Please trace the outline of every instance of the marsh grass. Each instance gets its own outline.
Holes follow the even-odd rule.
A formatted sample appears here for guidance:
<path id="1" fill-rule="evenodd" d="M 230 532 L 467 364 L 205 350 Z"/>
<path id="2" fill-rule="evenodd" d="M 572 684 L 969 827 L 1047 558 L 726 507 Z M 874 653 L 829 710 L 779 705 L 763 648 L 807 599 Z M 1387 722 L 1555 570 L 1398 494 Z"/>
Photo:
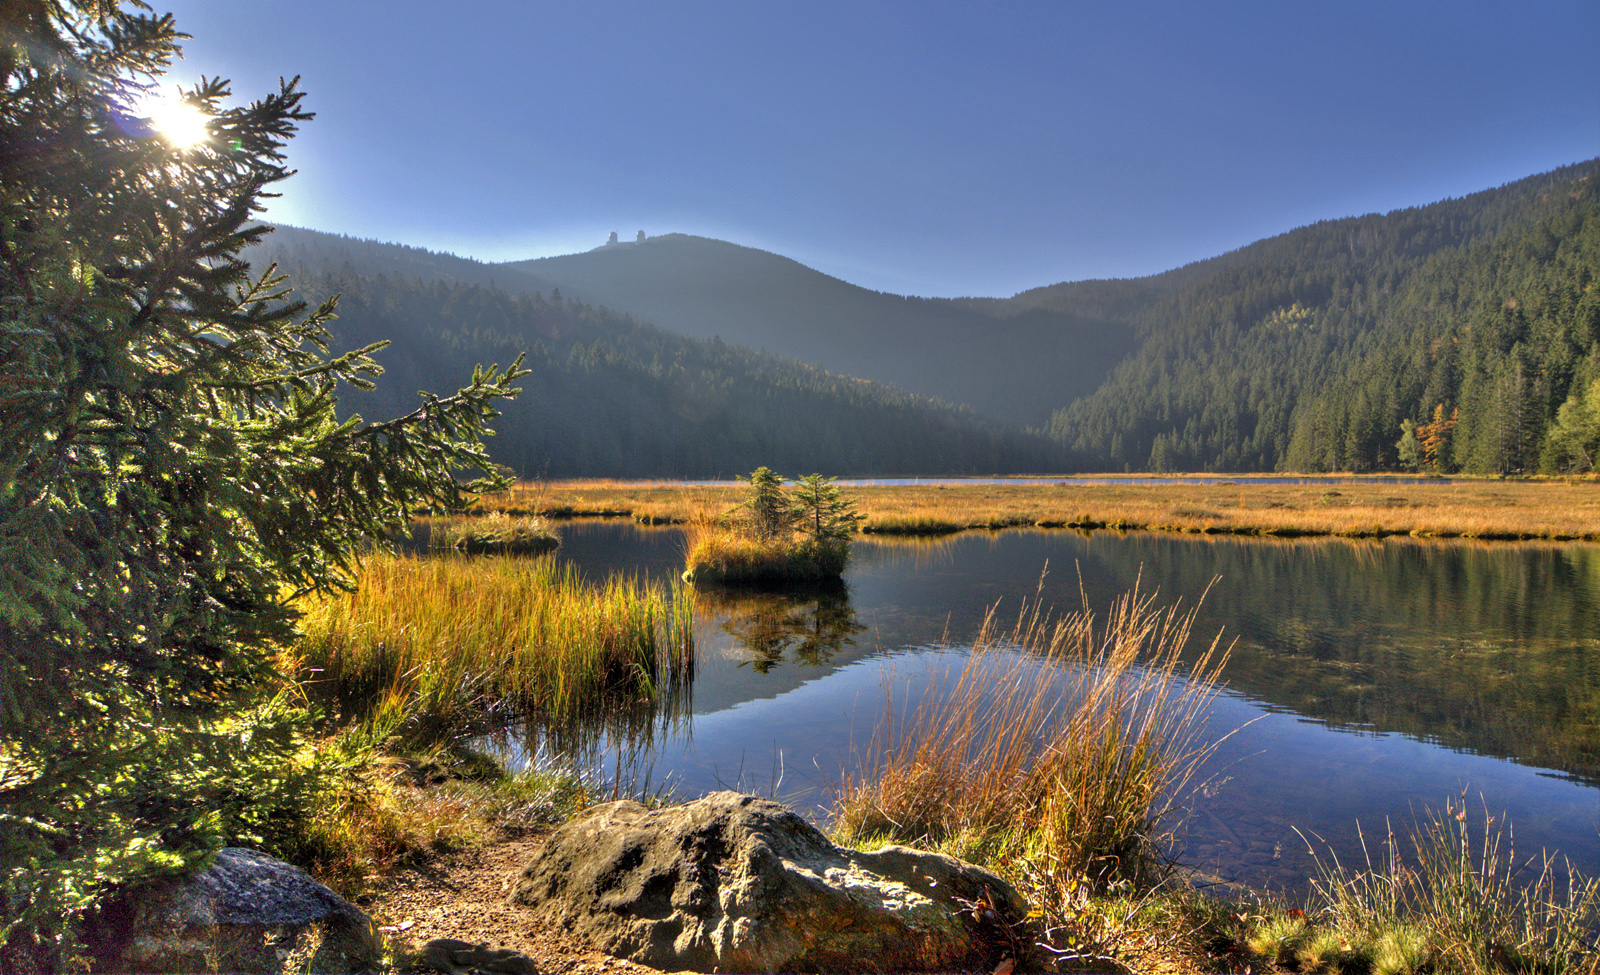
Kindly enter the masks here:
<path id="1" fill-rule="evenodd" d="M 1513 538 L 1600 539 L 1600 478 L 1506 480 L 1462 479 L 1436 484 L 1404 484 L 1343 476 L 1302 484 L 1271 484 L 1244 475 L 1229 483 L 1095 484 L 1064 477 L 1057 485 L 912 485 L 850 488 L 867 517 L 863 532 L 928 534 L 1027 526 L 1089 529 L 1133 529 L 1212 534 L 1374 537 L 1397 534 L 1450 538 L 1509 539 Z M 698 508 L 723 510 L 737 503 L 745 489 L 731 486 L 688 486 L 666 482 L 564 481 L 520 488 L 485 504 L 553 517 L 592 514 L 629 515 L 644 523 L 686 523 Z"/>
<path id="2" fill-rule="evenodd" d="M 784 586 L 838 580 L 848 563 L 849 546 L 847 541 L 821 541 L 794 532 L 769 540 L 760 540 L 698 512 L 685 528 L 687 546 L 685 580 L 694 584 Z"/>
<path id="3" fill-rule="evenodd" d="M 1102 623 L 1087 609 L 1054 621 L 1036 605 L 1025 606 L 1008 630 L 992 611 L 949 690 L 924 697 L 899 726 L 882 727 L 860 769 L 844 779 L 835 806 L 835 830 L 846 842 L 884 840 L 927 845 L 997 866 L 1026 885 L 1029 898 L 1049 917 L 1071 912 L 1078 889 L 1142 888 L 1158 882 L 1167 870 L 1161 851 L 1166 829 L 1204 759 L 1218 744 L 1200 737 L 1201 718 L 1217 692 L 1225 656 L 1215 642 L 1190 665 L 1179 661 L 1194 622 L 1194 610 L 1162 609 L 1136 590 L 1116 600 Z"/>
<path id="4" fill-rule="evenodd" d="M 515 730 L 530 745 L 548 744 L 547 756 L 595 749 L 603 733 L 622 744 L 635 744 L 686 706 L 694 659 L 692 602 L 675 587 L 650 587 L 622 577 L 592 586 L 552 559 L 449 554 L 430 557 L 372 554 L 361 567 L 356 592 L 304 602 L 301 640 L 280 654 L 279 669 L 302 679 L 301 690 L 321 712 L 322 738 L 308 747 L 305 761 L 324 791 L 288 852 L 323 881 L 352 896 L 366 889 L 376 874 L 429 851 L 484 842 L 505 829 L 555 823 L 588 801 L 597 788 L 577 775 L 575 763 L 538 762 L 515 774 L 480 750 Z"/>
<path id="5" fill-rule="evenodd" d="M 1511 826 L 1483 811 L 1481 829 L 1469 821 L 1465 794 L 1428 816 L 1410 833 L 1410 857 L 1391 829 L 1375 862 L 1369 850 L 1360 868 L 1348 868 L 1333 857 L 1318 861 L 1319 875 L 1311 880 L 1316 912 L 1351 948 L 1346 959 L 1354 969 L 1368 964 L 1372 972 L 1388 975 L 1426 970 L 1476 975 L 1507 972 L 1592 973 L 1600 966 L 1600 880 L 1587 879 L 1549 854 L 1517 861 Z"/>
<path id="6" fill-rule="evenodd" d="M 559 537 L 544 518 L 524 515 L 513 516 L 503 511 L 492 511 L 480 517 L 457 516 L 429 519 L 429 549 L 436 552 L 454 551 L 469 554 L 537 555 L 552 551 L 559 546 Z"/>
<path id="7" fill-rule="evenodd" d="M 550 558 L 373 555 L 364 562 L 355 592 L 311 601 L 304 608 L 297 666 L 315 677 L 312 688 L 334 704 L 346 721 L 358 715 L 379 735 L 393 732 L 419 742 L 437 741 L 487 724 L 496 716 L 535 716 L 558 724 L 620 708 L 658 706 L 684 691 L 692 678 L 694 649 L 691 601 L 671 589 L 617 577 L 597 586 L 583 582 L 570 566 L 559 566 Z"/>

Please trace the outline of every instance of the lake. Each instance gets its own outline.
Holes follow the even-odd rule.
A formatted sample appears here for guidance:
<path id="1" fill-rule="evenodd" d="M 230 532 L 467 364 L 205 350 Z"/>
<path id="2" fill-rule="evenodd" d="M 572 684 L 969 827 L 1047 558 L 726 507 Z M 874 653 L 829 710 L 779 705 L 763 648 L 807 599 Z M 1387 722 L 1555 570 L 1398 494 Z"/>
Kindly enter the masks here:
<path id="1" fill-rule="evenodd" d="M 726 786 L 773 795 L 810 814 L 823 814 L 843 769 L 859 759 L 880 727 L 886 699 L 914 698 L 959 660 L 992 605 L 1004 616 L 1035 595 L 1064 613 L 1086 603 L 1098 613 L 1136 584 L 1163 603 L 1199 604 L 1194 650 L 1218 635 L 1232 648 L 1224 692 L 1208 714 L 1208 733 L 1226 739 L 1206 770 L 1208 785 L 1194 797 L 1175 856 L 1218 879 L 1295 893 L 1315 866 L 1306 836 L 1321 855 L 1359 862 L 1358 821 L 1370 839 L 1407 827 L 1465 793 L 1470 811 L 1510 817 L 1519 855 L 1558 850 L 1591 876 L 1600 872 L 1600 545 L 1442 542 L 1404 538 L 1267 540 L 1133 533 L 1020 530 L 957 535 L 936 541 L 858 541 L 843 590 L 797 596 L 700 594 L 697 664 L 691 698 L 630 762 L 684 798 Z M 615 570 L 665 580 L 683 569 L 682 534 L 615 521 L 563 524 L 561 555 L 596 580 Z"/>

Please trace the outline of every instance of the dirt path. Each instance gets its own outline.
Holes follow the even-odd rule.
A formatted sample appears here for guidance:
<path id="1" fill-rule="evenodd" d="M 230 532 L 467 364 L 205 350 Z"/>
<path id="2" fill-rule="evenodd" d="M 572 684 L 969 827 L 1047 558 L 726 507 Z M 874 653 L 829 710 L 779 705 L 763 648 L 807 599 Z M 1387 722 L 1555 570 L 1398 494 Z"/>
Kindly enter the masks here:
<path id="1" fill-rule="evenodd" d="M 535 926 L 528 911 L 506 902 L 515 877 L 545 836 L 524 834 L 490 845 L 438 855 L 420 867 L 397 870 L 364 908 L 384 931 L 404 972 L 409 969 L 405 960 L 432 938 L 452 938 L 520 952 L 532 957 L 541 975 L 623 975 L 651 975 L 659 970 L 595 952 L 575 943 L 558 933 Z"/>

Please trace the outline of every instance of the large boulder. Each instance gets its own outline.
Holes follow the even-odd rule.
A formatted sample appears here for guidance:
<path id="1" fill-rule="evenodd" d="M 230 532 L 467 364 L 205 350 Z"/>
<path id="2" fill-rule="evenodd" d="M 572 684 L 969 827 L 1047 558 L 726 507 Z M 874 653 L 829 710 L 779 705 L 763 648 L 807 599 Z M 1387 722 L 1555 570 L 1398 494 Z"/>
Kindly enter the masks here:
<path id="1" fill-rule="evenodd" d="M 190 877 L 167 881 L 141 893 L 134 904 L 128 947 L 118 967 L 122 970 L 148 972 L 231 972 L 273 975 L 289 972 L 346 973 L 375 971 L 381 966 L 381 941 L 369 916 L 296 867 L 249 849 L 230 848 L 221 850 L 208 868 Z"/>
<path id="2" fill-rule="evenodd" d="M 992 873 L 954 858 L 896 846 L 870 853 L 837 847 L 805 820 L 775 802 L 722 791 L 685 805 L 651 810 L 631 800 L 600 805 L 556 831 L 523 870 L 511 893 L 511 902 L 531 907 L 540 921 L 557 925 L 601 951 L 659 968 L 713 972 L 989 970 L 1006 958 L 1017 958 L 1025 940 L 1017 935 L 1027 909 L 1014 888 Z"/>

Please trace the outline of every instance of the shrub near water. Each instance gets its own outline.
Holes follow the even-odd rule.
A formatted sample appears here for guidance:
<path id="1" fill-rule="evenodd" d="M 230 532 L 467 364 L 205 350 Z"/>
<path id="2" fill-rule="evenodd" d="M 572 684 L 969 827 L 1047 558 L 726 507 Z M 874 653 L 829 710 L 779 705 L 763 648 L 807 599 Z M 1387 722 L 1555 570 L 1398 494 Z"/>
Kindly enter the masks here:
<path id="1" fill-rule="evenodd" d="M 691 678 L 694 648 L 690 603 L 673 591 L 615 577 L 598 587 L 584 583 L 570 567 L 557 566 L 553 559 L 448 556 L 425 558 L 379 555 L 365 561 L 356 592 L 317 600 L 306 606 L 300 650 L 304 664 L 321 670 L 322 688 L 351 707 L 404 706 L 413 725 L 432 716 L 463 721 L 499 706 L 562 720 L 678 690 Z"/>
<path id="2" fill-rule="evenodd" d="M 846 778 L 836 805 L 836 828 L 848 842 L 879 839 L 928 844 L 1000 867 L 1023 885 L 1033 902 L 1050 916 L 1076 902 L 1079 886 L 1147 885 L 1163 873 L 1159 850 L 1164 825 L 1214 743 L 1199 739 L 1200 719 L 1216 693 L 1225 656 L 1214 645 L 1188 666 L 1179 660 L 1194 620 L 1194 611 L 1161 610 L 1135 591 L 1115 601 L 1103 625 L 1086 610 L 1053 622 L 1037 609 L 1025 609 L 1008 634 L 991 612 L 951 692 L 925 697 L 900 728 L 887 728 L 876 741 L 863 769 Z"/>

